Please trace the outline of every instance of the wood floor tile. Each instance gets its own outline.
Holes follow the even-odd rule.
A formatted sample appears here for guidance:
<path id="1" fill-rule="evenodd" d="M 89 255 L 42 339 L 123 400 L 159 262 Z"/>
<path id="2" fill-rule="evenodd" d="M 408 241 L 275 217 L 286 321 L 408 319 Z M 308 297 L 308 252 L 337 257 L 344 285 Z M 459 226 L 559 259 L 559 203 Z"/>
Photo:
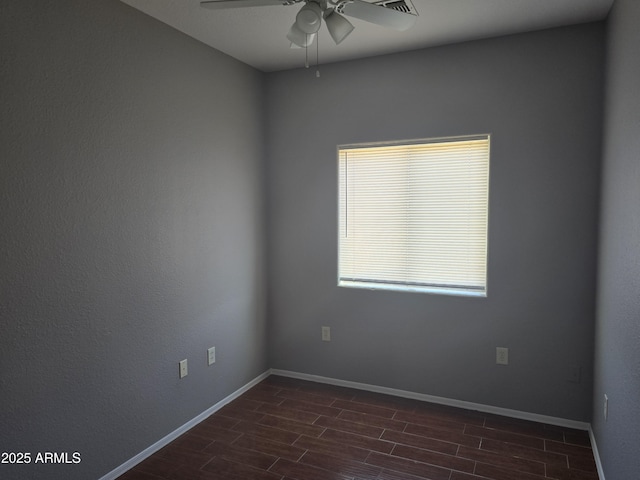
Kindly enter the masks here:
<path id="1" fill-rule="evenodd" d="M 456 423 L 462 423 L 472 425 L 483 426 L 485 422 L 485 414 L 475 411 L 468 410 L 445 405 L 432 404 L 424 402 L 420 402 L 413 410 L 413 413 L 417 415 L 429 418 L 439 418 L 446 421 L 450 421 Z"/>
<path id="2" fill-rule="evenodd" d="M 577 456 L 571 455 L 568 456 L 569 460 L 569 468 L 574 469 L 580 470 L 588 472 L 596 472 L 597 470 L 595 460 L 592 455 Z"/>
<path id="3" fill-rule="evenodd" d="M 256 410 L 261 406 L 263 402 L 256 400 L 254 400 L 248 397 L 243 396 L 236 399 L 231 402 L 223 407 L 222 410 L 229 409 L 237 409 L 245 411 L 252 411 Z"/>
<path id="4" fill-rule="evenodd" d="M 583 456 L 592 457 L 592 452 L 590 448 L 576 445 L 568 444 L 560 442 L 552 441 L 545 441 L 545 449 L 551 452 L 560 453 L 572 456 Z"/>
<path id="5" fill-rule="evenodd" d="M 287 460 L 281 459 L 272 467 L 271 471 L 277 474 L 284 475 L 297 480 L 351 480 L 352 477 L 313 466 L 298 462 L 291 462 Z"/>
<path id="6" fill-rule="evenodd" d="M 443 441 L 416 435 L 400 432 L 386 430 L 383 434 L 381 438 L 383 440 L 403 445 L 407 445 L 451 455 L 455 455 L 459 447 L 458 444 Z"/>
<path id="7" fill-rule="evenodd" d="M 425 403 L 414 399 L 404 398 L 376 392 L 362 391 L 354 391 L 352 401 L 388 408 L 399 411 L 414 412 L 416 408 Z"/>
<path id="8" fill-rule="evenodd" d="M 326 406 L 330 406 L 335 400 L 335 398 L 331 396 L 326 396 L 318 395 L 314 393 L 308 393 L 303 391 L 291 390 L 284 390 L 278 394 L 278 395 L 286 399 L 298 400 L 307 402 Z"/>
<path id="9" fill-rule="evenodd" d="M 419 462 L 412 460 L 394 456 L 372 452 L 365 462 L 386 469 L 410 474 L 422 478 L 433 480 L 449 480 L 451 470 L 437 466 Z"/>
<path id="10" fill-rule="evenodd" d="M 381 471 L 381 468 L 353 460 L 316 452 L 307 452 L 299 462 L 318 467 L 348 476 L 354 476 L 363 479 L 375 479 Z"/>
<path id="11" fill-rule="evenodd" d="M 185 433 L 172 442 L 172 445 L 193 451 L 198 451 L 202 450 L 211 443 L 215 439 L 203 437 L 199 435 L 189 432 Z"/>
<path id="12" fill-rule="evenodd" d="M 466 435 L 457 431 L 452 431 L 441 428 L 433 428 L 428 426 L 422 425 L 408 424 L 404 432 L 407 433 L 443 441 L 478 448 L 481 442 L 481 438 L 477 436 Z"/>
<path id="13" fill-rule="evenodd" d="M 539 438 L 506 431 L 489 428 L 467 425 L 464 431 L 465 434 L 483 438 L 487 438 L 520 445 L 543 450 L 545 445 L 545 440 Z"/>
<path id="14" fill-rule="evenodd" d="M 146 459 L 135 467 L 135 471 L 143 473 L 157 476 L 162 478 L 177 469 L 180 465 L 165 459 L 159 456 L 154 455 Z"/>
<path id="15" fill-rule="evenodd" d="M 560 466 L 549 465 L 547 469 L 547 477 L 552 478 L 558 480 L 598 480 L 598 475 L 596 471 L 590 472 L 585 471 L 577 469 L 573 469 L 558 467 Z"/>
<path id="16" fill-rule="evenodd" d="M 333 385 L 310 382 L 307 382 L 299 386 L 298 391 L 319 395 L 322 396 L 328 396 L 334 399 L 348 400 L 352 400 L 356 392 L 355 390 L 351 388 Z"/>
<path id="17" fill-rule="evenodd" d="M 188 465 L 195 467 L 199 469 L 211 460 L 212 456 L 204 451 L 194 451 L 178 447 L 172 444 L 162 449 L 153 456 L 160 458 L 177 466 Z"/>
<path id="18" fill-rule="evenodd" d="M 568 459 L 566 455 L 557 453 L 549 452 L 532 448 L 490 439 L 482 439 L 481 449 L 501 454 L 533 460 L 562 467 L 568 468 Z"/>
<path id="19" fill-rule="evenodd" d="M 338 417 L 340 419 L 362 424 L 379 427 L 384 429 L 402 432 L 406 427 L 407 423 L 364 413 L 347 410 L 343 410 Z"/>
<path id="20" fill-rule="evenodd" d="M 222 458 L 217 457 L 204 466 L 201 470 L 223 476 L 226 478 L 250 480 L 280 480 L 281 476 L 270 472 L 232 461 Z"/>
<path id="21" fill-rule="evenodd" d="M 262 403 L 277 405 L 284 402 L 284 398 L 273 394 L 269 392 L 258 390 L 257 391 L 252 389 L 245 393 L 245 398 Z"/>
<path id="22" fill-rule="evenodd" d="M 210 454 L 214 457 L 223 459 L 264 470 L 268 470 L 270 466 L 274 464 L 278 457 L 253 450 L 243 448 L 239 446 L 218 442 L 214 442 L 205 448 L 204 452 Z"/>
<path id="23" fill-rule="evenodd" d="M 233 442 L 233 445 L 247 449 L 253 450 L 278 457 L 284 458 L 292 461 L 296 461 L 300 459 L 306 450 L 302 448 L 273 441 L 270 439 L 249 435 L 242 435 L 240 438 Z"/>
<path id="24" fill-rule="evenodd" d="M 380 438 L 384 430 L 383 428 L 357 423 L 335 418 L 321 416 L 314 424 L 315 425 L 333 429 L 352 433 L 373 438 Z"/>
<path id="25" fill-rule="evenodd" d="M 425 477 L 420 476 L 412 475 L 408 473 L 390 470 L 383 469 L 379 476 L 378 476 L 377 480 L 425 480 Z"/>
<path id="26" fill-rule="evenodd" d="M 476 468 L 474 473 L 479 476 L 492 480 L 545 480 L 545 476 L 538 475 L 502 467 L 483 463 L 477 463 Z"/>
<path id="27" fill-rule="evenodd" d="M 271 395 L 276 396 L 278 392 L 280 392 L 282 388 L 278 386 L 270 385 L 266 380 L 251 388 L 249 391 L 258 392 Z"/>
<path id="28" fill-rule="evenodd" d="M 488 451 L 461 446 L 458 452 L 458 456 L 471 460 L 496 466 L 508 468 L 516 471 L 545 476 L 545 464 L 537 461 L 490 452 Z"/>
<path id="29" fill-rule="evenodd" d="M 121 476 L 118 480 L 599 480 L 588 433 L 580 430 L 499 416 L 383 394 L 272 375 Z"/>
<path id="30" fill-rule="evenodd" d="M 238 438 L 241 434 L 230 429 L 220 428 L 214 425 L 213 422 L 203 422 L 193 427 L 189 432 L 189 434 L 208 439 L 211 441 L 218 440 L 228 442 L 232 442 Z M 234 426 L 240 422 L 238 421 L 234 422 Z"/>
<path id="31" fill-rule="evenodd" d="M 572 444 L 582 446 L 590 448 L 590 440 L 589 436 L 587 432 L 564 432 L 564 439 L 566 444 Z"/>
<path id="32" fill-rule="evenodd" d="M 523 435 L 537 437 L 550 440 L 563 441 L 564 439 L 564 432 L 546 429 L 544 425 L 539 423 L 518 419 L 509 419 L 495 415 L 491 415 L 486 418 L 484 427 Z"/>
<path id="33" fill-rule="evenodd" d="M 342 431 L 330 429 L 326 429 L 324 433 L 321 436 L 322 439 L 331 441 L 339 445 L 348 445 L 372 451 L 384 453 L 390 453 L 394 446 L 394 443 L 383 440 Z"/>
<path id="34" fill-rule="evenodd" d="M 452 420 L 449 416 L 445 417 L 435 414 L 430 414 L 410 412 L 404 412 L 400 411 L 394 416 L 394 420 L 403 421 L 411 424 L 428 426 L 434 428 L 441 428 L 453 432 L 464 433 L 465 422 L 459 419 L 458 421 Z"/>
<path id="35" fill-rule="evenodd" d="M 300 435 L 315 436 L 319 436 L 326 429 L 322 426 L 312 425 L 285 418 L 270 415 L 266 415 L 257 423 L 288 432 L 293 432 Z"/>
<path id="36" fill-rule="evenodd" d="M 233 428 L 233 429 L 246 434 L 268 438 L 281 443 L 292 444 L 301 435 L 294 432 L 290 432 L 264 425 L 247 422 L 241 422 Z"/>
<path id="37" fill-rule="evenodd" d="M 159 477 L 155 475 L 150 474 L 138 471 L 136 469 L 132 469 L 127 472 L 118 478 L 118 480 L 161 480 L 166 477 Z"/>
<path id="38" fill-rule="evenodd" d="M 281 406 L 294 409 L 301 411 L 308 412 L 329 417 L 337 417 L 343 410 L 329 406 L 324 406 L 299 400 L 285 399 Z"/>
<path id="39" fill-rule="evenodd" d="M 483 477 L 473 474 L 463 473 L 465 472 L 459 472 L 453 471 L 450 480 L 487 480 L 487 477 Z"/>
<path id="40" fill-rule="evenodd" d="M 390 454 L 392 455 L 446 468 L 470 473 L 474 471 L 475 461 L 431 451 L 404 445 L 396 445 Z"/>
<path id="41" fill-rule="evenodd" d="M 165 480 L 242 480 L 238 476 L 227 473 L 215 473 L 206 471 L 190 466 L 182 466 L 170 474 Z"/>
<path id="42" fill-rule="evenodd" d="M 242 408 L 242 405 L 232 402 L 221 409 L 217 414 L 225 417 L 239 421 L 256 421 L 260 419 L 264 414 L 255 410 Z M 259 404 L 254 408 L 258 408 L 263 404 Z"/>
<path id="43" fill-rule="evenodd" d="M 223 416 L 224 415 L 215 414 L 210 416 L 201 422 L 201 424 L 208 425 L 219 428 L 226 429 L 230 429 L 237 424 L 241 420 L 237 419 Z"/>
<path id="44" fill-rule="evenodd" d="M 286 406 L 280 405 L 265 404 L 258 408 L 258 411 L 267 414 L 275 416 L 282 417 L 308 424 L 312 424 L 317 420 L 320 415 L 316 413 Z"/>
<path id="45" fill-rule="evenodd" d="M 561 453 L 567 455 L 570 468 L 593 473 L 597 472 L 597 469 L 591 448 L 558 442 L 550 441 L 546 441 L 545 444 L 546 450 L 550 452 Z"/>
<path id="46" fill-rule="evenodd" d="M 355 402 L 352 401 L 336 400 L 331 406 L 345 410 L 367 414 L 378 417 L 392 419 L 396 413 L 396 410 L 384 407 L 377 406 L 365 403 Z"/>
<path id="47" fill-rule="evenodd" d="M 294 444 L 294 446 L 307 450 L 331 454 L 337 456 L 344 457 L 360 461 L 364 461 L 370 453 L 370 450 L 352 445 L 338 442 L 334 439 L 329 439 L 301 436 Z M 390 452 L 392 447 L 388 447 Z"/>

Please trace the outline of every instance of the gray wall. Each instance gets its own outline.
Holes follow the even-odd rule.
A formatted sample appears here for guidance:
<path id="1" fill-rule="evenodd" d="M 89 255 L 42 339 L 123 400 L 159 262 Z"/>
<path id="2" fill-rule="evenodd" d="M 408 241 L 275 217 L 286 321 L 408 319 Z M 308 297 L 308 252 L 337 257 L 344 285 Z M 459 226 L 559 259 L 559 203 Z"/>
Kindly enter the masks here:
<path id="1" fill-rule="evenodd" d="M 548 415 L 587 421 L 591 416 L 592 361 L 603 62 L 603 24 L 592 24 L 324 66 L 318 79 L 310 68 L 271 74 L 267 77 L 268 126 L 269 350 L 271 367 L 378 385 Z M 483 299 L 338 288 L 336 284 L 337 232 L 336 144 L 470 134 L 492 133 L 488 285 L 488 298 Z M 510 347 L 510 366 L 495 366 L 495 346 Z M 321 325 L 332 327 L 332 342 L 321 342 Z M 574 368 L 581 368 L 581 383 L 570 382 Z"/>
<path id="2" fill-rule="evenodd" d="M 94 479 L 104 475 L 266 370 L 262 148 L 263 75 L 189 38 L 115 0 L 85 2 L 67 0 L 55 2 L 1 2 L 0 11 L 0 451 L 80 452 L 80 465 L 0 466 L 1 479 Z M 206 367 L 206 347 L 217 346 L 217 364 Z M 178 360 L 189 358 L 189 377 L 178 379 Z"/>
<path id="3" fill-rule="evenodd" d="M 640 446 L 640 87 L 640 3 L 635 0 L 616 0 L 608 21 L 608 31 L 606 107 L 604 133 L 602 196 L 595 360 L 595 383 L 593 405 L 593 427 L 607 480 L 623 480 L 640 478 L 640 458 L 637 453 Z M 608 420 L 604 422 L 603 407 L 604 393 L 610 398 Z"/>

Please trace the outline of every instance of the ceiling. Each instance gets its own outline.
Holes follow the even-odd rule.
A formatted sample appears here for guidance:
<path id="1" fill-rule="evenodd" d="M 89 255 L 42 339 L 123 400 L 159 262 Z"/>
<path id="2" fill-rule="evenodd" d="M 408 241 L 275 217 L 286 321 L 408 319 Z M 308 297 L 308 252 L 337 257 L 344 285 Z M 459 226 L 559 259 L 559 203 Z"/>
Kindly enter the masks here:
<path id="1" fill-rule="evenodd" d="M 419 15 L 416 23 L 409 31 L 399 32 L 351 18 L 355 30 L 338 46 L 333 43 L 324 24 L 319 33 L 319 64 L 328 63 L 491 37 L 600 20 L 605 18 L 614 0 L 411 0 Z M 201 8 L 198 0 L 122 0 L 122 1 L 208 45 L 260 70 L 267 72 L 303 67 L 305 60 L 305 49 L 291 49 L 286 36 L 301 5 L 236 8 L 225 10 L 213 10 Z M 316 42 L 307 52 L 312 65 L 316 62 Z"/>

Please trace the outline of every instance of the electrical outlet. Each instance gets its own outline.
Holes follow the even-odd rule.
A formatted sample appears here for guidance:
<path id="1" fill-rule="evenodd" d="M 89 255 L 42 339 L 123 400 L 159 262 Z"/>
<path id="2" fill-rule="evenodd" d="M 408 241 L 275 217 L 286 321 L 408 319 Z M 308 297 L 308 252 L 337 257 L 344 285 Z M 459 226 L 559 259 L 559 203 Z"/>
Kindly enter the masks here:
<path id="1" fill-rule="evenodd" d="M 215 357 L 215 347 L 210 347 L 207 352 L 208 352 L 208 365 L 210 365 L 214 364 L 216 360 Z"/>
<path id="2" fill-rule="evenodd" d="M 505 347 L 496 347 L 496 364 L 503 365 L 508 365 L 509 363 L 508 357 L 509 351 L 509 349 Z"/>
<path id="3" fill-rule="evenodd" d="M 322 341 L 331 341 L 330 327 L 326 326 L 323 326 L 322 329 Z"/>
<path id="4" fill-rule="evenodd" d="M 607 421 L 608 415 L 608 397 L 605 393 L 604 396 L 604 405 L 603 410 L 605 423 Z"/>
<path id="5" fill-rule="evenodd" d="M 185 359 L 179 362 L 179 374 L 180 378 L 183 378 L 188 375 L 188 370 L 187 359 Z"/>

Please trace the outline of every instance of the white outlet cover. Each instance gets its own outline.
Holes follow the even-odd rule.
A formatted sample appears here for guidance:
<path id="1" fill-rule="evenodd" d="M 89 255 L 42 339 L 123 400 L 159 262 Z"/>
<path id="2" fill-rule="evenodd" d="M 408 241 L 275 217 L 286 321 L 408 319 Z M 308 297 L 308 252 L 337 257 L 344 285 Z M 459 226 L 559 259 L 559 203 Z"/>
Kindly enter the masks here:
<path id="1" fill-rule="evenodd" d="M 183 378 L 188 375 L 188 364 L 187 359 L 185 359 L 179 362 L 179 372 L 180 378 Z"/>
<path id="2" fill-rule="evenodd" d="M 508 355 L 509 353 L 509 349 L 505 347 L 496 347 L 496 364 L 501 365 L 508 365 L 509 363 Z"/>
<path id="3" fill-rule="evenodd" d="M 215 347 L 210 347 L 208 350 L 208 365 L 210 365 L 214 364 L 216 360 L 215 353 Z"/>
<path id="4" fill-rule="evenodd" d="M 325 341 L 331 341 L 330 327 L 326 326 L 323 326 L 322 329 L 322 340 Z"/>

